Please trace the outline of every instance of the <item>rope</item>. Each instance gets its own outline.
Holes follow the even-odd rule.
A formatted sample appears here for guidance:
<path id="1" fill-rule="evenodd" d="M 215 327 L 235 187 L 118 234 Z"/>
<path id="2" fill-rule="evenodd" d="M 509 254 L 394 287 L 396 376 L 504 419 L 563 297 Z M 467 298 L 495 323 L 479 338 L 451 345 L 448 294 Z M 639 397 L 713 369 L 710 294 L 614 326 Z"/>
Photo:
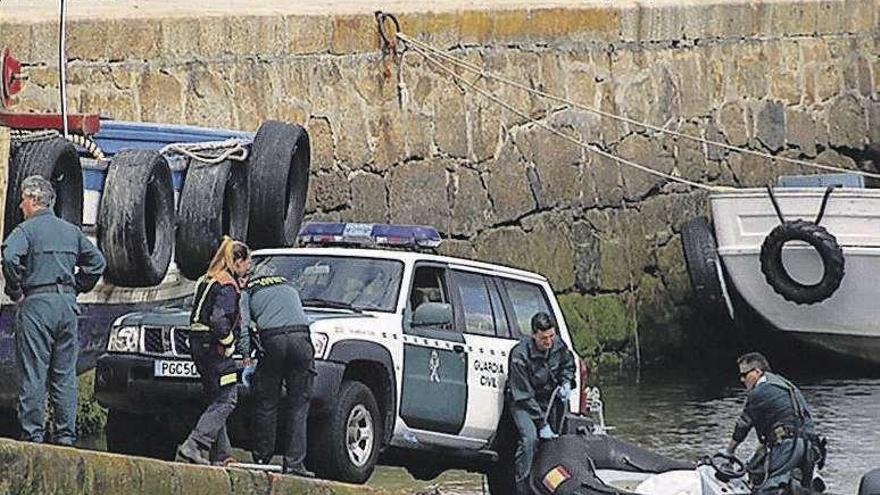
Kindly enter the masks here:
<path id="1" fill-rule="evenodd" d="M 85 149 L 91 156 L 97 160 L 103 160 L 107 157 L 105 155 L 97 143 L 92 139 L 82 135 L 76 134 L 68 134 L 67 140 Z"/>
<path id="2" fill-rule="evenodd" d="M 180 154 L 200 162 L 210 165 L 218 164 L 226 160 L 243 161 L 247 160 L 248 155 L 248 151 L 243 144 L 242 140 L 236 138 L 232 138 L 224 141 L 218 141 L 195 143 L 174 143 L 167 145 L 160 150 L 160 154 Z M 218 155 L 212 153 L 206 154 L 200 154 L 205 151 L 210 152 L 222 151 Z"/>
<path id="3" fill-rule="evenodd" d="M 836 172 L 846 172 L 873 178 L 880 178 L 880 174 L 856 170 L 791 158 L 776 156 L 763 152 L 749 149 L 682 133 L 608 112 L 581 104 L 574 101 L 532 88 L 516 81 L 488 71 L 470 62 L 450 55 L 439 49 L 398 32 L 397 37 L 414 47 L 418 47 L 425 51 L 429 51 L 441 58 L 459 67 L 463 68 L 480 76 L 500 82 L 528 92 L 534 95 L 557 101 L 576 108 L 632 125 L 643 127 L 658 132 L 701 143 L 720 147 L 732 151 L 748 154 L 770 160 L 776 160 L 812 168 Z"/>
<path id="4" fill-rule="evenodd" d="M 29 142 L 33 142 L 51 139 L 61 135 L 59 131 L 55 130 L 39 130 L 11 129 L 11 140 L 23 143 Z"/>
<path id="5" fill-rule="evenodd" d="M 732 188 L 721 186 L 712 186 L 692 181 L 650 168 L 616 156 L 590 144 L 570 136 L 566 134 L 516 108 L 456 73 L 436 60 L 434 56 L 414 44 L 413 49 L 454 79 L 461 82 L 480 94 L 524 119 L 564 139 L 613 161 L 659 177 L 709 191 L 718 191 L 731 190 Z"/>

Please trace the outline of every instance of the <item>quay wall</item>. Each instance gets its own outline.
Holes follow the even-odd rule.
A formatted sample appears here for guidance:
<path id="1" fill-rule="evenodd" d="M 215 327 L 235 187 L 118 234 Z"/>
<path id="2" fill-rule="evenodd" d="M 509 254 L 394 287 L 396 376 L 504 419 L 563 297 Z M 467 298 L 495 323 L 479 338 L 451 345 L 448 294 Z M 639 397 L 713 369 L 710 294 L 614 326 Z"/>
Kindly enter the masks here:
<path id="1" fill-rule="evenodd" d="M 758 186 L 774 182 L 777 175 L 801 170 L 736 152 L 666 136 L 492 82 L 484 87 L 529 116 L 509 112 L 428 63 L 411 48 L 398 55 L 382 49 L 372 10 L 302 14 L 280 1 L 271 13 L 238 11 L 200 15 L 197 2 L 174 15 L 81 17 L 69 23 L 69 105 L 76 112 L 98 112 L 113 118 L 255 130 L 265 118 L 303 123 L 312 138 L 312 176 L 308 207 L 310 219 L 433 224 L 448 238 L 441 251 L 516 266 L 545 273 L 560 296 L 582 355 L 615 359 L 630 354 L 637 330 L 644 360 L 686 351 L 692 303 L 678 233 L 683 222 L 706 212 L 705 192 L 627 168 L 546 132 L 535 119 L 606 152 L 694 181 L 718 185 Z M 554 7 L 516 8 L 493 2 L 481 7 L 446 9 L 440 0 L 432 13 L 408 6 L 394 12 L 404 33 L 494 72 L 578 103 L 684 133 L 769 153 L 873 170 L 867 145 L 880 140 L 878 0 L 657 1 L 566 2 Z M 17 107 L 29 111 L 57 111 L 56 22 L 14 15 L 0 16 L 0 45 L 9 46 L 31 74 Z"/>

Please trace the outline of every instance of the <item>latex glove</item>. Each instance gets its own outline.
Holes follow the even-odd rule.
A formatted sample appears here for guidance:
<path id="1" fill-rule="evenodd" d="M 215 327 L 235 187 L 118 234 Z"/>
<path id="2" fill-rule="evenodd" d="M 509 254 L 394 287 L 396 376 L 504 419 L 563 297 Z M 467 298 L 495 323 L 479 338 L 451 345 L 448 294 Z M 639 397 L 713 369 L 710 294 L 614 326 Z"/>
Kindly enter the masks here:
<path id="1" fill-rule="evenodd" d="M 727 447 L 725 447 L 718 449 L 718 451 L 714 455 L 728 457 L 732 455 L 730 451 L 729 451 Z"/>
<path id="2" fill-rule="evenodd" d="M 571 385 L 567 382 L 560 386 L 558 394 L 559 399 L 565 402 L 569 401 L 572 393 Z"/>
<path id="3" fill-rule="evenodd" d="M 539 438 L 546 440 L 558 438 L 557 434 L 553 432 L 549 425 L 544 425 L 538 432 Z"/>
<path id="4" fill-rule="evenodd" d="M 254 364 L 249 364 L 242 369 L 241 378 L 244 385 L 249 389 L 252 385 L 252 379 L 255 371 L 256 365 Z"/>

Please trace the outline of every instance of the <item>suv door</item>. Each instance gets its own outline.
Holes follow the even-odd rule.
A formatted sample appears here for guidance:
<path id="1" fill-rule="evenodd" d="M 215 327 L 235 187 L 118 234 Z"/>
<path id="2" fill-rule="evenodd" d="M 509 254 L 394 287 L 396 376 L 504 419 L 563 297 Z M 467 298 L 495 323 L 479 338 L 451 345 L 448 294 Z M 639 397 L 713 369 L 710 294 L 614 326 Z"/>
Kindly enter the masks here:
<path id="1" fill-rule="evenodd" d="M 456 324 L 462 331 L 467 345 L 468 363 L 468 411 L 462 436 L 481 440 L 487 444 L 498 427 L 504 405 L 504 390 L 506 381 L 509 351 L 518 341 L 507 338 L 510 334 L 507 316 L 494 278 L 486 274 L 456 269 L 451 271 L 453 301 L 457 309 Z"/>
<path id="2" fill-rule="evenodd" d="M 415 266 L 404 320 L 403 351 L 403 374 L 401 394 L 400 417 L 410 429 L 439 434 L 458 435 L 464 425 L 467 406 L 467 355 L 464 336 L 455 328 L 453 306 L 448 295 L 447 268 L 441 265 L 420 263 Z M 416 432 L 416 438 L 422 443 L 444 443 L 438 438 Z M 450 317 L 448 324 L 433 324 L 444 310 L 448 310 Z"/>

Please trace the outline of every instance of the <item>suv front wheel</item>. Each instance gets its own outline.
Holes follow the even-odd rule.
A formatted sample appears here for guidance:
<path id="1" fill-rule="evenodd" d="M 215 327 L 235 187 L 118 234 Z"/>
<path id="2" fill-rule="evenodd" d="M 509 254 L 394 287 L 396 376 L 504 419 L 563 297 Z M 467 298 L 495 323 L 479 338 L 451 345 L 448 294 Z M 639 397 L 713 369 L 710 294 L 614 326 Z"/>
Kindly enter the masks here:
<path id="1" fill-rule="evenodd" d="M 382 435 L 382 418 L 372 391 L 363 383 L 356 381 L 345 381 L 341 386 L 336 400 L 328 417 L 321 419 L 310 432 L 311 451 L 309 464 L 319 475 L 351 483 L 365 483 L 371 476 L 378 458 Z"/>

